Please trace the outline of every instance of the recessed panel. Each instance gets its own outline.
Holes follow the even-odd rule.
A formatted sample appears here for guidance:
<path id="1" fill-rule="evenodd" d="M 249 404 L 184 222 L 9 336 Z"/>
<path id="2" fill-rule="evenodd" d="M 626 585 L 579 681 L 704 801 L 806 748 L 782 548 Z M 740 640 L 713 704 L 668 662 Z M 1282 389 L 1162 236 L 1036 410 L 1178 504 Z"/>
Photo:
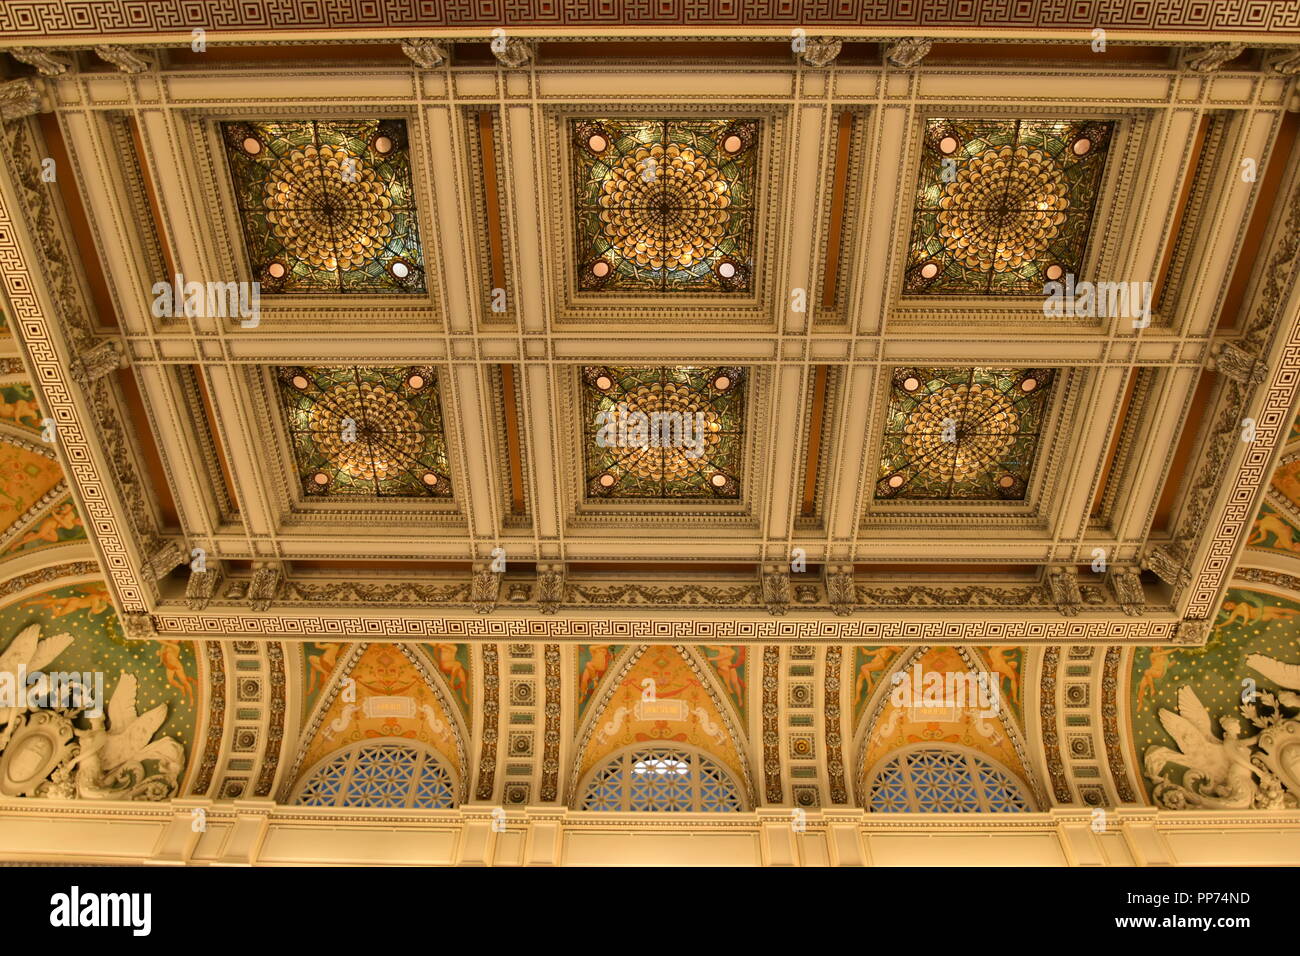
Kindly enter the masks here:
<path id="1" fill-rule="evenodd" d="M 366 294 L 421 293 L 426 289 L 405 122 L 400 120 L 223 123 L 222 130 L 250 268 L 265 293 Z"/>
<path id="2" fill-rule="evenodd" d="M 586 492 L 589 499 L 737 500 L 741 497 L 746 370 L 734 367 L 587 367 L 582 374 Z"/>
<path id="3" fill-rule="evenodd" d="M 1039 444 L 1040 434 L 1055 373 L 1047 369 L 931 368 L 896 368 L 892 375 L 875 498 L 879 500 L 900 499 L 963 500 L 1024 500 Z"/>
<path id="4" fill-rule="evenodd" d="M 288 433 L 305 495 L 320 497 L 354 497 L 447 498 L 452 494 L 436 372 L 429 367 L 284 367 L 277 370 L 277 380 Z"/>
<path id="5" fill-rule="evenodd" d="M 1068 274 L 1078 275 L 1084 259 L 1114 124 L 1096 121 L 982 120 L 928 119 L 925 124 L 904 289 L 905 294 L 949 295 L 1042 296 L 1045 282 L 1062 280 Z"/>
<path id="6" fill-rule="evenodd" d="M 576 258 L 579 291 L 748 294 L 753 287 L 757 155 L 761 124 L 757 119 L 587 119 L 570 123 L 575 176 Z"/>

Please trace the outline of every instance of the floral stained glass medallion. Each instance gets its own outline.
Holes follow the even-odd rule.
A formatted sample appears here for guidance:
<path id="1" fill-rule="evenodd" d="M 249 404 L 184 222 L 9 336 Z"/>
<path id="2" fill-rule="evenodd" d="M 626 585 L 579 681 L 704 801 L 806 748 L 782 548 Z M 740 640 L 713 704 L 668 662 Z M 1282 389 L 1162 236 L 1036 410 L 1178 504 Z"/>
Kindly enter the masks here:
<path id="1" fill-rule="evenodd" d="M 905 294 L 950 295 L 1042 296 L 1044 284 L 1081 271 L 1114 128 L 1113 121 L 968 120 L 928 119 L 925 124 L 904 287 Z"/>
<path id="2" fill-rule="evenodd" d="M 587 367 L 582 374 L 586 493 L 589 499 L 735 500 L 741 497 L 746 369 L 731 367 Z"/>
<path id="3" fill-rule="evenodd" d="M 1024 500 L 1032 471 L 1055 372 L 1051 369 L 911 368 L 893 370 L 875 499 Z"/>
<path id="4" fill-rule="evenodd" d="M 363 294 L 423 293 L 426 287 L 404 120 L 369 121 L 229 122 L 221 126 L 251 270 L 266 293 Z"/>
<path id="5" fill-rule="evenodd" d="M 430 367 L 282 367 L 277 370 L 278 387 L 304 493 L 311 496 L 360 496 L 424 498 L 449 498 L 452 492 L 436 374 Z"/>
<path id="6" fill-rule="evenodd" d="M 754 223 L 760 121 L 753 119 L 587 119 L 570 123 L 575 176 L 576 262 L 580 291 L 748 294 L 753 288 Z"/>

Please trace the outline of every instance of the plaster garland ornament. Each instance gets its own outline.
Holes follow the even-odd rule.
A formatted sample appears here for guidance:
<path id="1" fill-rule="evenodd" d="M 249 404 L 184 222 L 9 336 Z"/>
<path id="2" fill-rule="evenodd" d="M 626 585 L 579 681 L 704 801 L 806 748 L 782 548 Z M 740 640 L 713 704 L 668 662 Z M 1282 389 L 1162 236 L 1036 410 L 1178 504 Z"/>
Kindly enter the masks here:
<path id="1" fill-rule="evenodd" d="M 10 81 L 0 84 L 0 121 L 10 122 L 48 111 L 48 107 L 41 89 L 33 79 L 26 78 Z"/>
<path id="2" fill-rule="evenodd" d="M 1153 797 L 1158 805 L 1171 809 L 1248 809 L 1267 810 L 1296 809 L 1300 804 L 1300 698 L 1300 666 L 1253 653 L 1246 658 L 1247 665 L 1286 690 L 1258 691 L 1238 707 L 1241 717 L 1230 715 L 1219 718 L 1222 740 L 1212 730 L 1210 714 L 1189 685 L 1179 689 L 1177 713 L 1162 708 L 1159 715 L 1161 724 L 1178 745 L 1178 750 L 1159 746 L 1149 748 L 1144 758 L 1145 773 L 1154 782 Z M 1243 719 L 1261 732 L 1252 737 L 1243 737 Z"/>
<path id="3" fill-rule="evenodd" d="M 144 612 L 133 612 L 129 613 L 121 613 L 117 616 L 124 635 L 128 640 L 152 640 L 158 637 L 155 621 L 151 613 Z"/>
<path id="4" fill-rule="evenodd" d="M 116 339 L 108 339 L 92 346 L 78 354 L 73 371 L 74 377 L 85 387 L 89 387 L 92 383 L 116 370 L 127 367 L 128 362 L 126 352 L 122 342 Z"/>
<path id="5" fill-rule="evenodd" d="M 1145 611 L 1146 598 L 1137 568 L 1122 568 L 1112 568 L 1109 577 L 1109 582 L 1116 599 L 1124 613 L 1130 616 L 1141 616 Z"/>
<path id="6" fill-rule="evenodd" d="M 1188 618 L 1180 621 L 1170 639 L 1171 643 L 1182 646 L 1204 646 L 1208 640 L 1213 622 L 1209 619 L 1196 619 Z"/>
<path id="7" fill-rule="evenodd" d="M 447 61 L 449 55 L 447 47 L 430 39 L 411 39 L 402 41 L 400 49 L 418 66 L 423 69 L 433 69 Z"/>
<path id="8" fill-rule="evenodd" d="M 1244 51 L 1245 45 L 1241 43 L 1225 42 L 1227 43 L 1215 43 L 1197 47 L 1184 48 L 1184 67 L 1195 72 L 1206 73 L 1217 71 L 1223 64 L 1234 59 Z"/>
<path id="9" fill-rule="evenodd" d="M 255 570 L 246 595 L 252 609 L 259 612 L 267 610 L 277 595 L 284 581 L 282 569 L 278 565 L 264 564 Z"/>
<path id="10" fill-rule="evenodd" d="M 494 56 L 501 65 L 508 68 L 518 68 L 534 60 L 537 52 L 537 41 L 508 37 L 500 45 L 494 40 L 491 47 Z"/>
<path id="11" fill-rule="evenodd" d="M 780 566 L 765 568 L 761 573 L 761 582 L 764 602 L 770 614 L 777 615 L 785 615 L 791 600 L 791 585 L 789 572 Z"/>
<path id="12" fill-rule="evenodd" d="M 62 75 L 72 68 L 73 62 L 71 58 L 55 53 L 49 49 L 30 47 L 11 48 L 8 52 L 18 61 L 36 68 L 43 76 L 54 77 Z"/>
<path id="13" fill-rule="evenodd" d="M 824 574 L 824 580 L 828 601 L 834 613 L 840 616 L 848 616 L 853 613 L 856 600 L 852 565 L 827 565 Z"/>
<path id="14" fill-rule="evenodd" d="M 147 57 L 126 46 L 109 44 L 102 44 L 94 47 L 95 54 L 103 60 L 117 67 L 123 72 L 130 74 L 137 74 L 145 72 L 153 66 L 152 61 Z"/>
<path id="15" fill-rule="evenodd" d="M 1061 613 L 1067 616 L 1074 616 L 1078 614 L 1083 602 L 1075 570 L 1071 568 L 1054 567 L 1048 569 L 1046 577 L 1048 587 L 1053 601 Z"/>
<path id="16" fill-rule="evenodd" d="M 502 574 L 494 572 L 486 565 L 482 565 L 475 568 L 471 581 L 470 600 L 475 610 L 479 613 L 490 613 L 495 607 L 499 597 Z"/>
<path id="17" fill-rule="evenodd" d="M 1249 385 L 1257 385 L 1263 382 L 1267 376 L 1267 366 L 1252 353 L 1245 350 L 1230 342 L 1221 342 L 1207 357 L 1207 368 L 1220 372 L 1236 381 Z"/>
<path id="18" fill-rule="evenodd" d="M 807 39 L 804 48 L 799 54 L 799 61 L 805 65 L 816 68 L 824 68 L 830 65 L 840 54 L 842 47 L 842 40 L 824 37 Z"/>
<path id="19" fill-rule="evenodd" d="M 884 45 L 884 56 L 889 65 L 902 69 L 911 69 L 917 67 L 931 49 L 933 41 L 925 38 L 902 38 Z"/>

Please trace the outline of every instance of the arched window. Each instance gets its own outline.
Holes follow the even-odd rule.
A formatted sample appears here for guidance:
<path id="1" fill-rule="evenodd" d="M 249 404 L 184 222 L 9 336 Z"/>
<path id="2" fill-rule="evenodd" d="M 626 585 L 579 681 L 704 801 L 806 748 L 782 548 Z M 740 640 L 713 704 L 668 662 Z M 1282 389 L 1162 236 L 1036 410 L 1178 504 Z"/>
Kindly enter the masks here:
<path id="1" fill-rule="evenodd" d="M 445 809 L 454 806 L 455 790 L 452 775 L 441 758 L 430 748 L 414 742 L 385 740 L 379 742 L 367 741 L 331 755 L 319 764 L 308 774 L 291 803 L 316 807 Z"/>
<path id="2" fill-rule="evenodd" d="M 924 748 L 895 754 L 877 768 L 868 781 L 866 803 L 872 812 L 1020 812 L 1032 809 L 1023 787 L 1012 775 L 973 752 L 948 748 Z"/>
<path id="3" fill-rule="evenodd" d="M 733 812 L 742 810 L 741 792 L 731 774 L 715 761 L 700 753 L 682 748 L 640 747 L 620 751 L 589 775 L 577 806 L 584 810 L 603 811 L 677 812 Z"/>

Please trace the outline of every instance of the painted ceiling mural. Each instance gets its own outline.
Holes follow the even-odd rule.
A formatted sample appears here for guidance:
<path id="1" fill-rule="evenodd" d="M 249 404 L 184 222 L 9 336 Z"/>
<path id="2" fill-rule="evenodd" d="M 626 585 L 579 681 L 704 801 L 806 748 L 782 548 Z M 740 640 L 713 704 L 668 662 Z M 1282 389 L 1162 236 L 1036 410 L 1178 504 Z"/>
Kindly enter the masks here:
<path id="1" fill-rule="evenodd" d="M 1103 121 L 973 120 L 931 118 L 924 125 L 906 280 L 907 294 L 948 295 L 1042 296 L 1045 283 L 1080 274 L 1114 125 Z"/>
<path id="2" fill-rule="evenodd" d="M 690 120 L 586 119 L 571 121 L 576 215 L 576 252 L 581 288 L 585 291 L 703 293 L 749 293 L 753 286 L 754 224 L 757 182 L 757 159 L 761 122 L 749 119 Z"/>
<path id="3" fill-rule="evenodd" d="M 358 122 L 318 121 L 290 122 L 229 122 L 221 125 L 250 268 L 268 293 L 422 293 L 426 289 L 405 122 L 398 120 Z"/>
<path id="4" fill-rule="evenodd" d="M 15 533 L 5 536 L 9 543 L 0 552 L 0 559 L 15 555 L 28 553 L 73 541 L 83 541 L 87 539 L 85 527 L 70 495 L 65 495 L 57 500 L 46 509 L 38 511 L 19 527 L 13 529 Z"/>

